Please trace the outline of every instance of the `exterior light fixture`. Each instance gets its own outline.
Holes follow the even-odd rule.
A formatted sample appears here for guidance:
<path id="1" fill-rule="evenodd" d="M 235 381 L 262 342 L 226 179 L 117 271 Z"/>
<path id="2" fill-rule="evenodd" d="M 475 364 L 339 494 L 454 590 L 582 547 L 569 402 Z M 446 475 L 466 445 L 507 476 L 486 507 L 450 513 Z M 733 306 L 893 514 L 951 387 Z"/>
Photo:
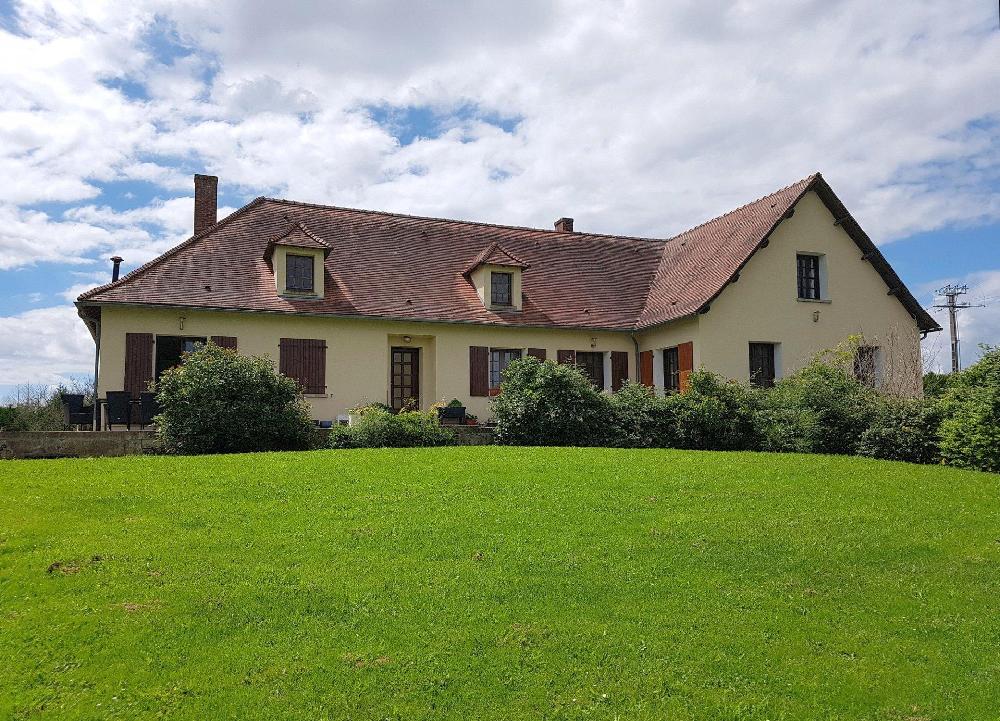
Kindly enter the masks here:
<path id="1" fill-rule="evenodd" d="M 406 343 L 410 343 L 412 339 L 411 336 L 407 335 L 404 335 L 403 337 L 403 341 Z"/>
<path id="2" fill-rule="evenodd" d="M 813 312 L 812 317 L 814 323 L 819 321 L 820 316 L 820 312 L 818 310 Z"/>
<path id="3" fill-rule="evenodd" d="M 186 318 L 186 317 L 182 316 L 180 317 L 179 318 L 179 328 L 180 330 L 184 330 L 184 326 Z"/>

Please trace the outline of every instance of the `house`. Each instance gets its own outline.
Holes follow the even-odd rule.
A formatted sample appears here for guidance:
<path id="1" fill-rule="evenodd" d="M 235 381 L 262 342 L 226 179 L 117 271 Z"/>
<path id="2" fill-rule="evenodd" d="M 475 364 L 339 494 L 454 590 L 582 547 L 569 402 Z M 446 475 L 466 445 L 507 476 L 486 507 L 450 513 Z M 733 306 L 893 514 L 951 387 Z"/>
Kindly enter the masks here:
<path id="1" fill-rule="evenodd" d="M 360 403 L 380 401 L 398 408 L 410 401 L 422 408 L 457 397 L 484 419 L 507 362 L 525 355 L 577 364 L 602 390 L 613 391 L 630 378 L 663 390 L 683 390 L 691 370 L 701 367 L 766 386 L 852 334 L 865 337 L 856 360 L 858 374 L 903 393 L 920 393 L 920 335 L 939 330 L 819 173 L 666 240 L 577 232 L 571 218 L 560 218 L 550 230 L 431 218 L 259 198 L 216 223 L 217 177 L 195 175 L 195 235 L 121 278 L 80 295 L 76 306 L 96 341 L 98 397 L 113 389 L 137 394 L 197 343 L 210 340 L 243 353 L 266 356 L 302 385 L 316 419 L 333 419 Z"/>

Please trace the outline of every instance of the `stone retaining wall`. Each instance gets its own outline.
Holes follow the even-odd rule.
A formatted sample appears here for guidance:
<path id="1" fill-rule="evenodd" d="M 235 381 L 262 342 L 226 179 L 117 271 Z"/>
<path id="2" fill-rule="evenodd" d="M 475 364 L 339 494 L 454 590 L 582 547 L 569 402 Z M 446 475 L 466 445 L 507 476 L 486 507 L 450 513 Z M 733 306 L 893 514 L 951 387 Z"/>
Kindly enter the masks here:
<path id="1" fill-rule="evenodd" d="M 117 456 L 156 453 L 162 448 L 153 430 L 134 431 L 88 431 L 0 432 L 0 459 L 12 459 Z"/>

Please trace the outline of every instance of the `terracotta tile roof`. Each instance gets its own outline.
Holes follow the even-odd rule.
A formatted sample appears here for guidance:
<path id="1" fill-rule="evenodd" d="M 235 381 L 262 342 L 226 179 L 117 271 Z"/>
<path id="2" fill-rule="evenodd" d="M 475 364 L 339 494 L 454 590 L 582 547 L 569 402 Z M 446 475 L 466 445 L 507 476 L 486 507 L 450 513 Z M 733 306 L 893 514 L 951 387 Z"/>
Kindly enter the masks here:
<path id="1" fill-rule="evenodd" d="M 816 190 L 838 218 L 848 214 L 818 173 L 784 189 L 667 240 L 545 230 L 413 216 L 258 198 L 215 225 L 118 280 L 80 295 L 79 305 L 117 303 L 509 325 L 628 330 L 646 328 L 697 313 L 712 302 L 805 191 Z M 327 248 L 325 298 L 313 300 L 279 297 L 265 255 L 269 245 L 278 239 Z M 523 267 L 523 311 L 497 311 L 484 308 L 466 274 L 483 261 Z M 926 331 L 939 327 L 905 288 L 860 227 L 849 218 L 843 225 Z"/>
<path id="2" fill-rule="evenodd" d="M 487 246 L 469 265 L 464 272 L 464 275 L 468 275 L 481 265 L 486 264 L 499 265 L 517 267 L 524 269 L 529 267 L 529 265 L 507 251 L 499 244 L 499 243 L 495 242 Z"/>
<path id="3" fill-rule="evenodd" d="M 266 244 L 265 259 L 270 259 L 275 245 L 279 245 L 317 249 L 322 249 L 327 256 L 331 252 L 331 246 L 326 242 L 314 234 L 301 222 L 296 222 L 290 224 L 285 230 L 274 237 Z"/>

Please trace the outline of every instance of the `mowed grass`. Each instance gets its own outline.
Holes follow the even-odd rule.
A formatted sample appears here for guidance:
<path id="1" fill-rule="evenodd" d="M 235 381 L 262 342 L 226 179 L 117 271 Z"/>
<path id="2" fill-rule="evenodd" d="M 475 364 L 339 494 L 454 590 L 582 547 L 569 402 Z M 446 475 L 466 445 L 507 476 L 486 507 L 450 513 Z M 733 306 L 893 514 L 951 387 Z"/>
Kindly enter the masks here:
<path id="1" fill-rule="evenodd" d="M 152 718 L 191 719 L 531 719 L 994 719 L 1000 717 L 1000 476 L 839 457 L 586 449 L 483 448 L 347 451 L 202 457 L 0 462 L 0 719 Z"/>

